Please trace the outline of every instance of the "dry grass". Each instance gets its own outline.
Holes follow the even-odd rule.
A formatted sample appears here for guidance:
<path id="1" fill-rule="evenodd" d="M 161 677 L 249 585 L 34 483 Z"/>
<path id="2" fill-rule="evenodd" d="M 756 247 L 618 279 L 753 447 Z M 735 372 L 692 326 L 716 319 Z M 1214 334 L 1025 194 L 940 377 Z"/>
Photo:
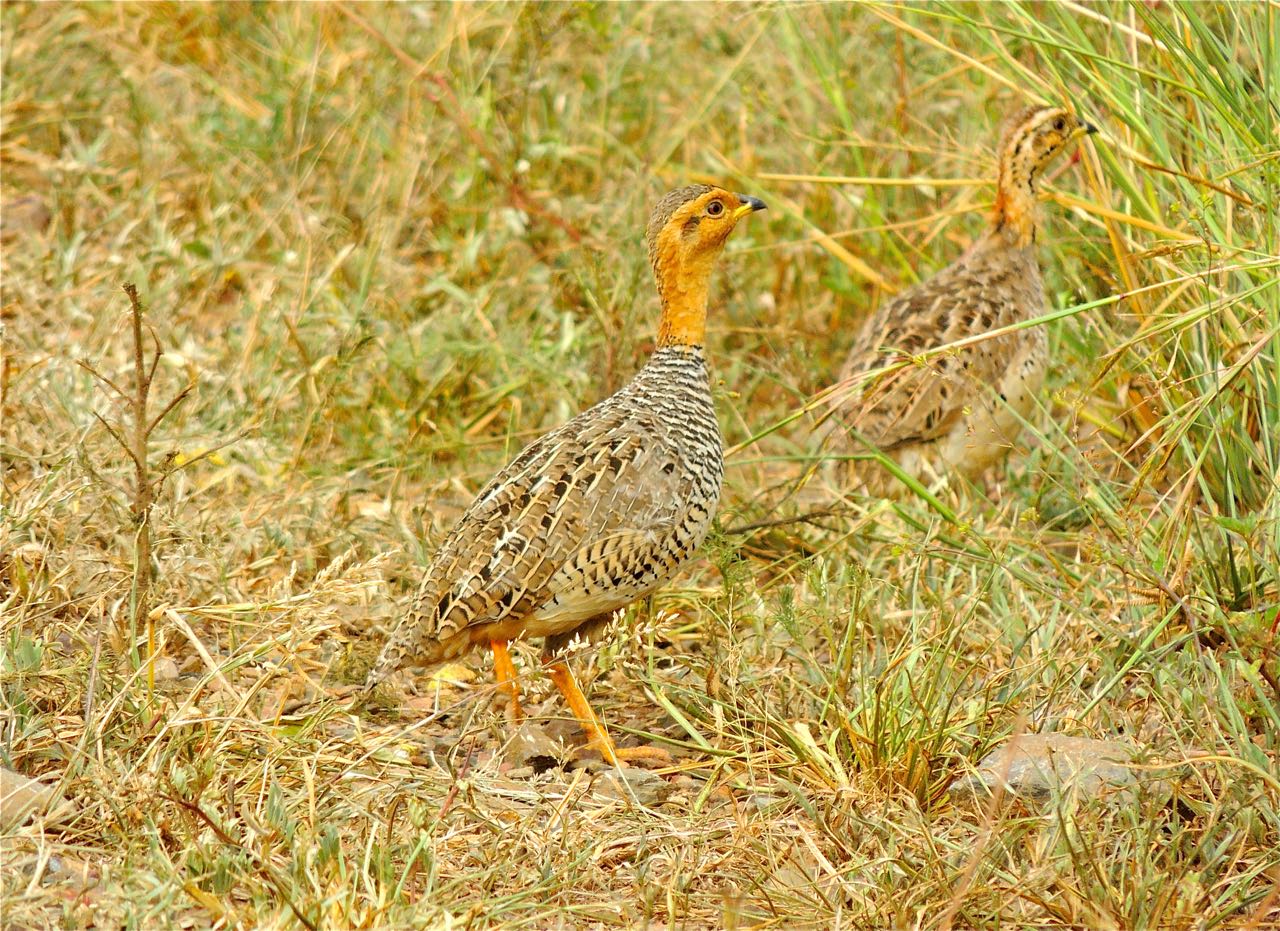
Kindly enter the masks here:
<path id="1" fill-rule="evenodd" d="M 1280 921 L 1280 721 L 1276 629 L 1280 590 L 1280 144 L 1276 95 L 1280 24 L 1275 4 L 966 6 L 3 5 L 4 363 L 0 404 L 1 763 L 58 785 L 76 809 L 66 822 L 15 827 L 1 838 L 5 927 L 1275 927 Z M 718 283 L 711 342 L 730 460 L 722 527 L 700 563 L 576 662 L 612 729 L 665 741 L 677 757 L 661 805 L 616 797 L 589 768 L 513 773 L 501 763 L 506 731 L 485 670 L 359 714 L 317 695 L 367 666 L 437 539 L 485 478 L 525 441 L 623 383 L 648 354 L 656 311 L 639 234 L 648 204 L 668 186 L 714 177 L 766 198 L 771 209 L 736 235 Z M 893 506 L 855 500 L 842 515 L 797 522 L 796 484 L 811 459 L 804 402 L 827 385 L 858 322 L 880 299 L 952 259 L 981 225 L 987 176 L 995 124 L 1011 108 L 1038 97 L 1072 102 L 1105 131 L 1049 184 L 1042 257 L 1058 319 L 1048 324 L 1058 363 L 1026 451 L 987 485 Z M 1130 738 L 1149 749 L 1151 784 L 1126 804 L 1059 798 L 1047 809 L 953 807 L 945 789 L 1003 737 L 1027 729 Z M 195 385 L 153 437 L 152 608 L 135 620 L 134 465 L 104 428 L 129 416 L 77 361 L 125 384 L 134 362 L 124 281 L 137 282 L 162 347 L 153 404 Z M 531 672 L 531 708 L 550 719 L 565 711 Z M 52 217 L 22 230 L 14 199 L 35 196 Z"/>

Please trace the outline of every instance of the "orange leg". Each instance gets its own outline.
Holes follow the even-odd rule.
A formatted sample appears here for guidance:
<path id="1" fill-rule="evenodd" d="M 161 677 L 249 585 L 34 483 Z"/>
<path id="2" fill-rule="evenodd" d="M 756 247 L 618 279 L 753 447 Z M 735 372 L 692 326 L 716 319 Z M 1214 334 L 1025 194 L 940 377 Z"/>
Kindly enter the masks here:
<path id="1" fill-rule="evenodd" d="M 622 767 L 622 759 L 648 758 L 670 763 L 671 759 L 669 754 L 657 747 L 646 747 L 618 749 L 589 705 L 567 664 L 560 659 L 547 665 L 549 676 L 566 701 L 587 736 L 589 744 L 597 749 L 606 762 L 616 767 Z"/>
<path id="2" fill-rule="evenodd" d="M 523 720 L 524 714 L 520 702 L 520 691 L 509 649 L 508 640 L 494 640 L 489 643 L 493 652 L 495 672 L 498 688 L 509 693 L 509 714 L 513 723 L 518 723 Z"/>

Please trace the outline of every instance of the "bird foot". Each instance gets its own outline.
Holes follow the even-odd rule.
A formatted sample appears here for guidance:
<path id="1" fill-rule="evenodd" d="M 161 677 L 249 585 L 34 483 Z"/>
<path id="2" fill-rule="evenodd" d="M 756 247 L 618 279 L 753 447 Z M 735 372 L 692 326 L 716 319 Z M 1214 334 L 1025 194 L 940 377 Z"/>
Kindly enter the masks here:
<path id="1" fill-rule="evenodd" d="M 598 744 L 593 742 L 584 748 L 598 754 L 605 763 L 624 769 L 628 764 L 637 764 L 652 768 L 671 766 L 674 761 L 670 753 L 662 748 L 652 745 L 620 748 L 610 747 L 606 753 Z"/>
<path id="2" fill-rule="evenodd" d="M 619 761 L 632 762 L 646 762 L 656 766 L 669 766 L 673 764 L 674 760 L 671 754 L 663 748 L 653 745 L 643 745 L 638 747 L 616 748 L 615 753 Z"/>

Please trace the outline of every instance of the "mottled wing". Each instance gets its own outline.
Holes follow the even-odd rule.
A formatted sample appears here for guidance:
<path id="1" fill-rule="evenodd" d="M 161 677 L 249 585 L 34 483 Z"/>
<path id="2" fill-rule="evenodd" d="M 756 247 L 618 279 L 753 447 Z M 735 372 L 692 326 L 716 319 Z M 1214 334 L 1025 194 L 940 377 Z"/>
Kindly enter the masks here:
<path id="1" fill-rule="evenodd" d="M 1004 372 L 1007 336 L 953 353 L 940 354 L 871 380 L 836 417 L 882 449 L 936 440 L 947 435 L 984 390 L 996 384 Z M 976 268 L 962 261 L 897 297 L 862 328 L 841 372 L 842 380 L 918 355 L 924 351 L 1011 323 L 1013 308 L 1007 277 L 988 267 Z"/>
<path id="2" fill-rule="evenodd" d="M 400 657 L 415 655 L 427 662 L 461 651 L 469 643 L 468 632 L 507 621 L 517 624 L 557 603 L 583 597 L 611 607 L 628 602 L 628 584 L 601 585 L 600 568 L 618 562 L 618 553 L 633 538 L 655 538 L 674 524 L 683 495 L 670 428 L 652 413 L 606 404 L 588 411 L 529 446 L 484 488 L 447 538 L 421 584 L 411 611 L 392 638 L 380 667 L 398 665 Z"/>

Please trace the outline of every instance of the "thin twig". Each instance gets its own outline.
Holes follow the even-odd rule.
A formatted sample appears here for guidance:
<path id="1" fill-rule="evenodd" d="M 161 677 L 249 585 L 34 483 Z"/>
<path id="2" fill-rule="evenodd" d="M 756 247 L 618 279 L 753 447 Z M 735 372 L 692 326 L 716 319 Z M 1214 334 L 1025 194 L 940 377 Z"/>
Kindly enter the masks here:
<path id="1" fill-rule="evenodd" d="M 423 78 L 429 85 L 424 89 L 427 98 L 445 118 L 455 125 L 506 190 L 513 205 L 520 210 L 549 222 L 563 231 L 576 244 L 583 240 L 584 234 L 565 218 L 541 205 L 525 188 L 492 149 L 484 135 L 466 115 L 453 88 L 444 74 L 428 72 L 428 67 L 416 60 L 393 42 L 380 30 L 348 5 L 339 3 L 337 9 L 384 45 L 404 64 L 414 69 L 414 79 Z"/>
<path id="2" fill-rule="evenodd" d="M 437 820 L 443 819 L 453 804 L 469 772 L 476 750 L 476 742 L 474 737 L 465 758 L 445 798 L 437 815 Z"/>
<path id="3" fill-rule="evenodd" d="M 153 475 L 148 458 L 148 448 L 152 435 L 164 420 L 192 394 L 194 381 L 182 389 L 152 418 L 148 413 L 152 385 L 163 351 L 159 337 L 146 318 L 135 284 L 127 283 L 122 287 L 129 299 L 133 358 L 133 382 L 128 391 L 86 360 L 78 360 L 79 365 L 118 396 L 122 403 L 129 408 L 127 437 L 123 421 L 113 424 L 97 413 L 93 415 L 131 460 L 134 474 L 133 486 L 130 490 L 134 545 L 134 565 L 130 619 L 130 644 L 135 643 L 139 624 L 147 624 L 149 662 L 154 652 L 154 637 L 150 622 L 149 602 L 152 583 L 152 544 L 150 530 L 150 516 L 158 490 L 172 470 L 172 455 L 167 457 L 158 477 Z M 143 328 L 151 337 L 153 350 L 148 361 Z M 153 684 L 153 670 L 148 670 L 148 683 Z"/>
<path id="4" fill-rule="evenodd" d="M 162 797 L 192 813 L 206 825 L 223 844 L 239 850 L 252 861 L 256 869 L 289 907 L 297 919 L 310 931 L 317 931 L 317 925 L 302 912 L 287 893 L 282 883 L 268 864 L 259 854 L 237 841 L 197 804 L 163 792 Z"/>
<path id="5" fill-rule="evenodd" d="M 130 397 L 127 392 L 116 384 L 113 380 L 99 372 L 95 367 L 86 360 L 82 359 L 78 359 L 77 364 L 99 380 L 115 391 L 123 401 L 128 402 Z"/>
<path id="6" fill-rule="evenodd" d="M 820 508 L 805 513 L 786 518 L 758 522 L 729 528 L 722 532 L 726 535 L 737 535 L 799 523 L 814 524 L 821 518 L 829 517 L 852 516 L 855 512 L 850 508 Z"/>

